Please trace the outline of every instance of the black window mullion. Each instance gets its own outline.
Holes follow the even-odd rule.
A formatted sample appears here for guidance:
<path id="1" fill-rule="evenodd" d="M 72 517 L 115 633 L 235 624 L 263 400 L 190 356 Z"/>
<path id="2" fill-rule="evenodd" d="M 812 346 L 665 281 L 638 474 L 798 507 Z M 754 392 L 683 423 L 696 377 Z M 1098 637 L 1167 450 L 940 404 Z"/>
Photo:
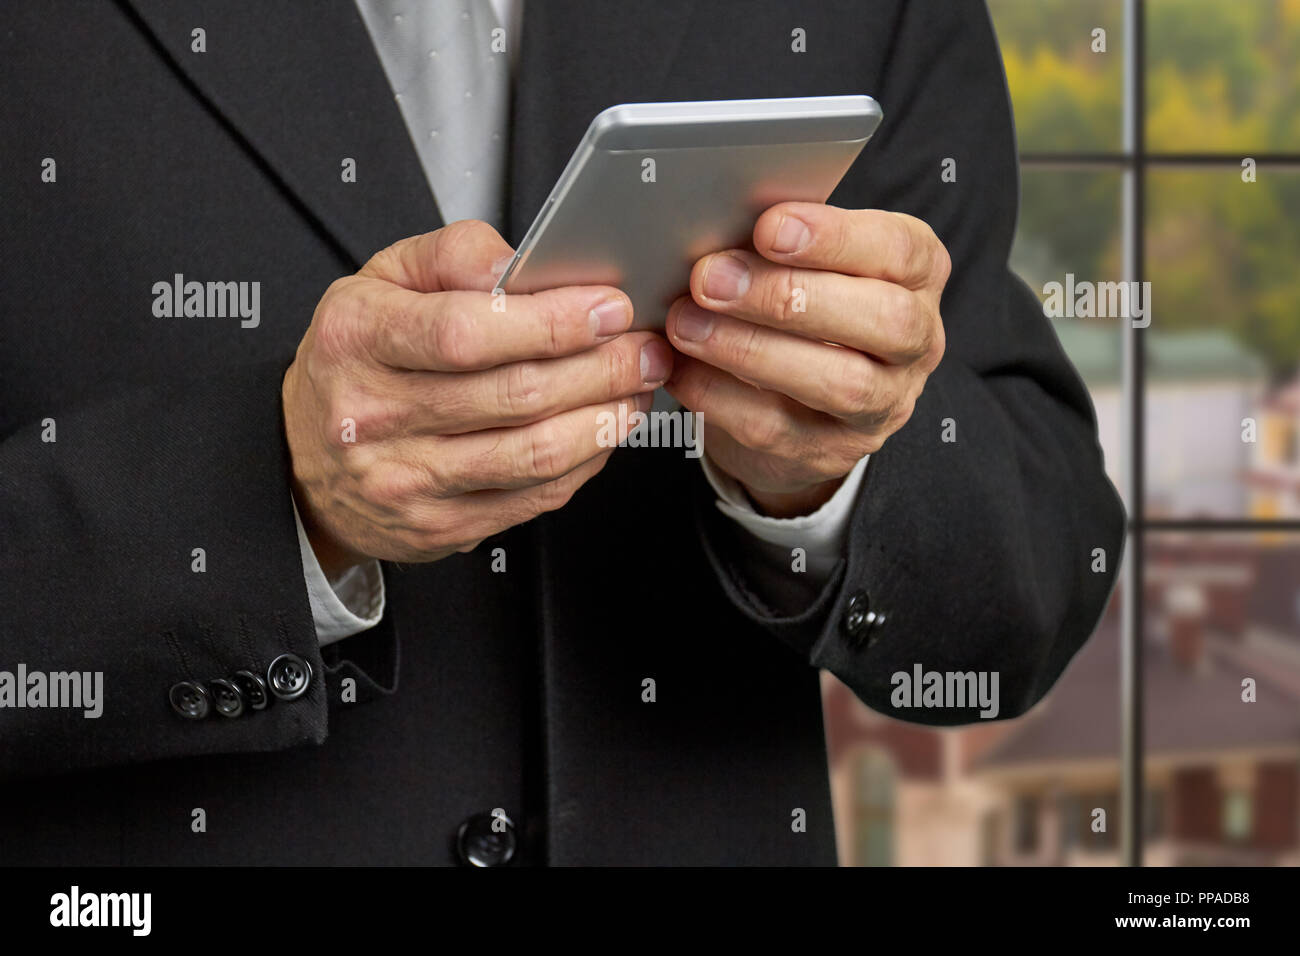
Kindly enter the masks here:
<path id="1" fill-rule="evenodd" d="M 1128 739 L 1121 776 L 1128 781 L 1122 791 L 1127 797 L 1121 805 L 1123 862 L 1130 867 L 1143 866 L 1144 846 L 1143 817 L 1145 744 L 1143 647 L 1145 639 L 1144 601 L 1145 491 L 1145 335 L 1130 321 L 1127 332 L 1131 341 L 1132 375 L 1130 444 L 1131 508 L 1137 517 L 1129 534 L 1128 561 L 1132 562 L 1131 587 L 1125 596 L 1123 613 L 1127 614 L 1131 638 L 1124 650 L 1132 679 L 1124 705 L 1128 719 L 1120 730 Z M 1133 210 L 1130 220 L 1134 281 L 1143 282 L 1145 274 L 1146 97 L 1145 86 L 1145 0 L 1128 0 L 1133 4 L 1131 22 L 1132 36 L 1126 38 L 1133 55 L 1131 125 Z"/>

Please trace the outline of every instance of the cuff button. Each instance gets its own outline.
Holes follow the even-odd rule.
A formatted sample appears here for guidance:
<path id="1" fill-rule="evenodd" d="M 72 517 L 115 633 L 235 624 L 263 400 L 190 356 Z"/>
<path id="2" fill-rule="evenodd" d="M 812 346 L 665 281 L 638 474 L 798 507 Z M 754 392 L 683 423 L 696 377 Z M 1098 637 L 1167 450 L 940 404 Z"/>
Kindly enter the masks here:
<path id="1" fill-rule="evenodd" d="M 868 643 L 875 631 L 885 623 L 885 616 L 870 609 L 870 600 L 866 591 L 859 590 L 850 595 L 842 621 L 843 630 L 848 638 L 856 645 L 860 647 Z"/>
<path id="2" fill-rule="evenodd" d="M 261 710 L 266 708 L 269 702 L 269 697 L 267 685 L 263 678 L 251 671 L 245 670 L 239 670 L 230 679 L 239 689 L 247 706 L 254 710 Z"/>
<path id="3" fill-rule="evenodd" d="M 217 713 L 225 717 L 233 718 L 241 715 L 245 709 L 245 704 L 241 691 L 232 681 L 224 679 L 215 679 L 208 682 Z"/>
<path id="4" fill-rule="evenodd" d="M 504 813 L 499 814 L 479 813 L 462 822 L 456 836 L 456 848 L 459 859 L 464 864 L 475 867 L 494 867 L 507 865 L 514 856 L 517 848 L 517 839 L 515 825 Z"/>
<path id="5" fill-rule="evenodd" d="M 200 683 L 192 681 L 181 681 L 172 686 L 168 695 L 169 702 L 173 710 L 183 718 L 191 720 L 200 720 L 206 717 L 211 707 L 211 696 L 205 687 Z"/>
<path id="6" fill-rule="evenodd" d="M 312 669 L 308 662 L 295 654 L 287 653 L 275 658 L 268 667 L 267 682 L 273 695 L 282 700 L 290 701 L 298 698 L 305 694 L 311 681 Z"/>

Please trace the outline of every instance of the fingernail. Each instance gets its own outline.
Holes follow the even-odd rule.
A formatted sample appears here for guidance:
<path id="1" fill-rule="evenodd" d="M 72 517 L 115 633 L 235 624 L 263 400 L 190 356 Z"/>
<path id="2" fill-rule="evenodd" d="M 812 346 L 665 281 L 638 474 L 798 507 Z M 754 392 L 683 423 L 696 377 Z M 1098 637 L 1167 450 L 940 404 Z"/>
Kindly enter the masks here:
<path id="1" fill-rule="evenodd" d="M 740 298 L 750 286 L 749 269 L 743 261 L 731 255 L 717 255 L 710 259 L 704 282 L 704 293 L 707 297 L 722 301 L 730 301 Z"/>
<path id="2" fill-rule="evenodd" d="M 693 342 L 701 342 L 707 339 L 711 333 L 714 323 L 713 314 L 692 303 L 687 303 L 682 307 L 677 316 L 674 328 L 676 337 L 683 340 Z"/>
<path id="3" fill-rule="evenodd" d="M 491 273 L 495 277 L 499 277 L 510 264 L 515 256 L 511 254 L 502 257 L 493 262 L 490 268 Z"/>
<path id="4" fill-rule="evenodd" d="M 589 314 L 593 334 L 597 337 L 607 337 L 627 330 L 631 323 L 631 317 L 625 301 L 620 298 L 607 299 L 591 310 Z"/>
<path id="5" fill-rule="evenodd" d="M 811 238 L 811 232 L 809 228 L 801 219 L 788 215 L 784 215 L 779 225 L 772 243 L 773 251 L 784 254 L 791 254 L 799 252 L 807 245 Z"/>
<path id="6" fill-rule="evenodd" d="M 666 344 L 656 339 L 643 346 L 640 355 L 640 368 L 643 384 L 659 384 L 666 380 L 671 369 L 672 365 L 670 352 Z"/>

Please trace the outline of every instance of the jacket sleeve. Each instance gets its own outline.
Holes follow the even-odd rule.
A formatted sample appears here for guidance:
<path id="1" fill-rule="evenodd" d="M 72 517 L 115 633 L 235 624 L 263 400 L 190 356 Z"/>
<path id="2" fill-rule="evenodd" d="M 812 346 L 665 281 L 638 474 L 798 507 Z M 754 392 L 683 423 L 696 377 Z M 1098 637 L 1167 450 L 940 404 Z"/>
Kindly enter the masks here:
<path id="1" fill-rule="evenodd" d="M 794 648 L 810 664 L 830 670 L 872 708 L 907 721 L 951 725 L 979 719 L 979 708 L 895 708 L 893 674 L 921 670 L 997 673 L 1000 718 L 1016 717 L 1041 699 L 1095 628 L 1112 589 L 1124 542 L 1124 513 L 1117 493 L 1105 474 L 1091 401 L 1031 290 L 1006 266 L 1018 213 L 1018 168 L 1009 99 L 993 29 L 982 2 L 928 0 L 901 4 L 893 42 L 874 93 L 885 111 L 882 127 L 830 202 L 907 212 L 928 222 L 949 250 L 954 267 L 942 301 L 947 349 L 908 422 L 872 456 L 855 508 L 845 557 L 822 592 L 794 616 L 770 595 L 799 592 L 790 582 L 747 580 L 733 556 L 740 543 L 707 507 L 699 509 L 707 550 L 725 589 L 744 613 Z M 945 158 L 956 160 L 956 183 L 941 177 Z M 1104 550 L 1104 572 L 1095 558 L 1094 549 Z"/>
<path id="2" fill-rule="evenodd" d="M 272 750 L 324 740 L 327 729 L 327 684 L 345 673 L 370 686 L 372 681 L 345 657 L 344 640 L 323 659 L 310 613 L 289 488 L 289 460 L 281 423 L 279 393 L 285 362 L 268 362 L 231 370 L 204 380 L 139 389 L 93 405 L 64 411 L 12 431 L 0 445 L 0 779 L 187 755 Z M 232 680 L 242 670 L 270 680 L 272 663 L 288 653 L 311 669 L 305 692 L 295 696 L 290 667 L 281 700 L 271 688 L 266 708 L 255 709 L 253 692 L 238 717 L 219 715 L 215 679 Z M 205 716 L 185 718 L 171 705 L 174 696 L 185 706 L 184 682 L 201 684 L 207 695 Z M 383 625 L 365 636 L 381 674 L 395 635 Z"/>

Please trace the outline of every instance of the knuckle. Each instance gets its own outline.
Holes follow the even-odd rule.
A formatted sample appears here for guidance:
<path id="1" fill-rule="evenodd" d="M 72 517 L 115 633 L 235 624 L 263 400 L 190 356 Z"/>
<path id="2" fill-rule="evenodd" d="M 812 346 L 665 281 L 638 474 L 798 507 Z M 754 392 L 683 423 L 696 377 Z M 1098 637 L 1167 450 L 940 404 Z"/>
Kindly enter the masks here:
<path id="1" fill-rule="evenodd" d="M 396 512 L 412 497 L 415 482 L 411 473 L 403 467 L 392 464 L 377 464 L 360 476 L 357 482 L 357 489 L 360 496 L 371 505 L 385 512 Z"/>
<path id="2" fill-rule="evenodd" d="M 738 368 L 742 370 L 751 366 L 761 358 L 764 340 L 762 328 L 751 323 L 737 323 L 732 349 L 733 356 Z"/>
<path id="3" fill-rule="evenodd" d="M 461 309 L 453 308 L 444 313 L 433 325 L 431 333 L 433 354 L 443 366 L 456 370 L 473 370 L 478 360 L 478 351 L 473 319 Z"/>
<path id="4" fill-rule="evenodd" d="M 335 361 L 356 354 L 360 344 L 362 325 L 357 309 L 345 291 L 332 291 L 339 283 L 335 282 L 322 299 L 315 318 L 314 329 L 315 346 L 328 360 Z"/>
<path id="5" fill-rule="evenodd" d="M 901 216 L 895 220 L 896 225 L 890 240 L 890 260 L 893 265 L 894 274 L 909 276 L 914 269 L 913 259 L 917 253 L 917 244 L 916 235 L 908 220 L 909 217 Z"/>
<path id="6" fill-rule="evenodd" d="M 555 511 L 565 506 L 571 499 L 576 490 L 576 485 L 572 482 L 562 479 L 548 482 L 538 487 L 535 494 L 536 504 L 540 511 L 545 512 Z"/>
<path id="7" fill-rule="evenodd" d="M 859 421 L 870 431 L 874 433 L 887 432 L 895 419 L 897 412 L 897 401 L 888 399 L 882 400 L 878 397 L 873 405 L 865 409 L 859 417 Z"/>
<path id="8" fill-rule="evenodd" d="M 331 445 L 343 449 L 369 444 L 402 430 L 405 426 L 405 417 L 400 404 L 368 392 L 364 388 L 353 385 L 346 390 L 333 393 L 327 403 L 327 416 L 324 423 Z"/>
<path id="9" fill-rule="evenodd" d="M 841 478 L 849 473 L 863 457 L 871 453 L 865 446 L 870 443 L 858 436 L 848 432 L 839 440 L 824 443 L 810 453 L 813 460 L 811 468 L 819 478 L 826 480 Z"/>
<path id="10" fill-rule="evenodd" d="M 384 276 L 393 274 L 395 270 L 393 268 L 400 258 L 396 242 L 372 254 L 359 271 L 359 274 L 370 276 Z"/>
<path id="11" fill-rule="evenodd" d="M 562 303 L 556 301 L 551 303 L 543 317 L 546 331 L 546 342 L 549 354 L 558 355 L 563 352 L 571 329 L 575 329 L 577 310 L 564 307 Z"/>
<path id="12" fill-rule="evenodd" d="M 637 384 L 640 379 L 640 342 L 618 340 L 609 347 L 603 349 L 602 361 L 604 380 L 608 386 L 608 393 L 612 395 L 621 394 L 627 386 Z"/>
<path id="13" fill-rule="evenodd" d="M 499 377 L 500 387 L 499 402 L 508 417 L 515 418 L 525 417 L 536 412 L 543 398 L 542 373 L 536 362 L 525 361 L 511 365 L 504 376 Z"/>
<path id="14" fill-rule="evenodd" d="M 558 293 L 553 295 L 545 294 L 534 296 L 532 300 L 537 309 L 536 320 L 541 328 L 539 338 L 542 346 L 548 355 L 560 355 L 567 352 L 570 344 L 587 341 L 586 334 L 589 328 L 585 313 L 573 303 L 569 295 Z"/>
<path id="15" fill-rule="evenodd" d="M 924 220 L 913 216 L 905 216 L 909 241 L 911 245 L 911 255 L 918 259 L 918 264 L 912 267 L 912 271 L 916 271 L 919 265 L 923 265 L 922 284 L 926 286 L 943 287 L 951 273 L 951 259 L 946 247 L 935 232 L 932 226 Z"/>
<path id="16" fill-rule="evenodd" d="M 932 333 L 930 343 L 930 348 L 927 354 L 929 371 L 933 371 L 941 361 L 946 351 L 946 332 L 941 319 L 937 315 L 932 326 Z"/>
<path id="17" fill-rule="evenodd" d="M 894 411 L 894 419 L 892 423 L 891 434 L 905 425 L 911 418 L 915 410 L 916 396 L 909 396 L 896 404 Z"/>
<path id="18" fill-rule="evenodd" d="M 864 432 L 856 445 L 857 456 L 855 462 L 865 455 L 874 454 L 883 446 L 886 436 L 877 432 Z"/>
<path id="19" fill-rule="evenodd" d="M 427 549 L 428 552 L 439 552 L 456 551 L 467 552 L 472 550 L 489 535 L 481 522 L 471 520 L 458 514 L 454 514 L 434 533 Z"/>
<path id="20" fill-rule="evenodd" d="M 843 476 L 852 467 L 844 450 L 838 447 L 821 447 L 811 451 L 800 470 L 805 478 L 817 482 L 829 480 Z"/>
<path id="21" fill-rule="evenodd" d="M 764 409 L 749 413 L 742 420 L 739 427 L 740 434 L 735 436 L 742 444 L 754 451 L 764 454 L 777 455 L 785 448 L 787 434 L 785 424 L 780 415 Z"/>
<path id="22" fill-rule="evenodd" d="M 836 450 L 833 474 L 838 477 L 848 474 L 868 452 L 863 450 L 860 442 L 852 442 L 839 446 Z"/>
<path id="23" fill-rule="evenodd" d="M 794 314 L 794 299 L 798 293 L 806 297 L 808 293 L 806 273 L 790 268 L 778 268 L 764 285 L 765 291 L 760 304 L 763 314 L 783 321 L 791 319 Z"/>
<path id="24" fill-rule="evenodd" d="M 325 412 L 321 425 L 322 436 L 327 446 L 336 451 L 346 451 L 358 444 L 364 432 L 358 427 L 356 417 L 356 403 L 350 399 L 336 393 L 326 399 Z"/>
<path id="25" fill-rule="evenodd" d="M 435 255 L 439 258 L 454 256 L 458 250 L 468 247 L 473 248 L 474 244 L 480 241 L 489 233 L 496 233 L 492 226 L 480 220 L 469 219 L 453 222 L 435 231 L 433 245 Z"/>
<path id="26" fill-rule="evenodd" d="M 565 337 L 563 332 L 565 319 L 564 314 L 553 311 L 545 317 L 546 345 L 549 355 L 558 355 L 563 351 Z"/>
<path id="27" fill-rule="evenodd" d="M 713 400 L 717 379 L 704 368 L 691 362 L 680 362 L 675 366 L 673 394 L 686 408 L 712 415 L 715 407 Z"/>
<path id="28" fill-rule="evenodd" d="M 426 555 L 435 553 L 445 549 L 449 546 L 449 542 L 454 541 L 442 528 L 421 525 L 416 527 L 405 530 L 398 535 L 400 541 L 409 551 L 421 555 Z"/>
<path id="29" fill-rule="evenodd" d="M 816 232 L 818 242 L 831 261 L 843 262 L 852 249 L 851 232 L 854 227 L 852 220 L 845 216 L 835 215 L 828 219 L 826 223 L 819 226 Z"/>
<path id="30" fill-rule="evenodd" d="M 430 453 L 413 457 L 407 464 L 412 469 L 413 487 L 413 494 L 424 499 L 440 500 L 455 496 L 457 484 L 463 480 L 461 461 L 441 452 L 442 448 L 435 439 Z"/>
<path id="31" fill-rule="evenodd" d="M 936 284 L 941 289 L 945 286 L 952 273 L 952 263 L 951 256 L 945 245 L 940 241 L 936 235 L 934 239 L 935 272 Z"/>
<path id="32" fill-rule="evenodd" d="M 893 308 L 896 332 L 899 340 L 899 348 L 907 355 L 917 357 L 923 356 L 929 351 L 932 337 L 928 310 L 918 295 L 900 289 L 898 298 Z"/>
<path id="33" fill-rule="evenodd" d="M 678 380 L 677 387 L 691 400 L 684 403 L 695 410 L 712 412 L 714 405 L 714 394 L 719 381 L 718 377 L 707 372 L 703 373 L 697 371 Z"/>
<path id="34" fill-rule="evenodd" d="M 576 320 L 576 310 L 570 306 L 564 293 L 556 289 L 541 292 L 521 295 L 513 297 L 526 304 L 523 319 L 530 340 L 534 340 L 536 350 L 545 356 L 557 356 L 562 354 Z"/>
<path id="35" fill-rule="evenodd" d="M 531 428 L 525 449 L 523 466 L 526 477 L 536 480 L 550 480 L 563 473 L 563 437 L 558 427 L 549 423 L 544 423 Z"/>
<path id="36" fill-rule="evenodd" d="M 473 522 L 456 506 L 442 503 L 431 509 L 414 510 L 410 512 L 411 519 L 405 530 L 404 539 L 411 548 L 426 555 L 457 548 L 465 543 L 485 536 L 484 529 Z"/>
<path id="37" fill-rule="evenodd" d="M 828 389 L 827 405 L 833 414 L 845 417 L 855 417 L 870 411 L 874 403 L 876 387 L 871 375 L 861 365 L 846 358 L 837 372 L 827 377 Z"/>

